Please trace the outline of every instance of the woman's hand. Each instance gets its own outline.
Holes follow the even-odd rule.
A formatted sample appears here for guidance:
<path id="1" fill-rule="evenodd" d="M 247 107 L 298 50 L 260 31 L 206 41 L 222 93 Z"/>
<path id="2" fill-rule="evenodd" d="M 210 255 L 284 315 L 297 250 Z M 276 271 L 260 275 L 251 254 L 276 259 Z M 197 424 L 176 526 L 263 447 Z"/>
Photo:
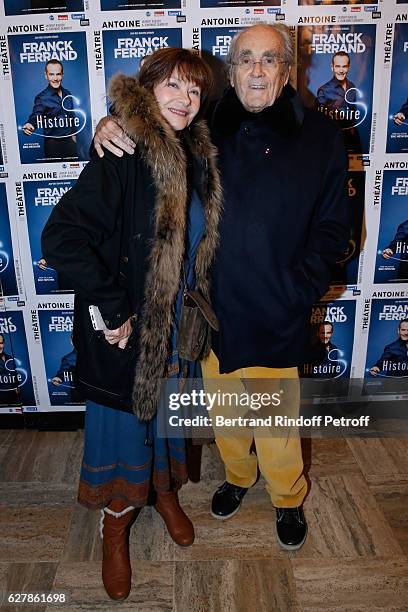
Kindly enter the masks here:
<path id="1" fill-rule="evenodd" d="M 135 144 L 125 133 L 115 118 L 111 117 L 103 117 L 97 125 L 94 137 L 94 146 L 96 151 L 101 159 L 104 155 L 103 147 L 119 157 L 123 156 L 123 151 L 133 155 Z"/>
<path id="2" fill-rule="evenodd" d="M 114 330 L 110 330 L 108 329 L 103 331 L 106 341 L 110 344 L 118 344 L 119 348 L 124 349 L 132 332 L 132 327 L 131 318 L 130 318 L 118 328 Z"/>

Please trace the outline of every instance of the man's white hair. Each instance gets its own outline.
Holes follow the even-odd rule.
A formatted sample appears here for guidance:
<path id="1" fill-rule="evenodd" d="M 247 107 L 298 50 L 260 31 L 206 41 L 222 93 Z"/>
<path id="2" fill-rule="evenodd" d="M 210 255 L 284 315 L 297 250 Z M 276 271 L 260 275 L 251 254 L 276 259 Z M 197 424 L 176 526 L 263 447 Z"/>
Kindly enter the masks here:
<path id="1" fill-rule="evenodd" d="M 270 28 L 272 32 L 277 32 L 280 36 L 282 40 L 282 48 L 281 52 L 282 60 L 291 68 L 295 62 L 295 51 L 290 29 L 287 25 L 279 23 L 275 24 L 260 22 L 244 29 L 237 33 L 233 38 L 226 58 L 226 62 L 228 71 L 228 76 L 231 77 L 234 64 L 237 60 L 237 43 L 241 35 L 255 27 L 260 25 L 264 27 Z"/>

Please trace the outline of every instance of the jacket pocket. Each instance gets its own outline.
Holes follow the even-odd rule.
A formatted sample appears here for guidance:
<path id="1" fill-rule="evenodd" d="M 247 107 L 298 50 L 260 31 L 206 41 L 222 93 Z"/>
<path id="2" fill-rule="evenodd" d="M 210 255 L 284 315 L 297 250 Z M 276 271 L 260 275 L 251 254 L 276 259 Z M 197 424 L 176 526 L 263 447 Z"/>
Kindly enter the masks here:
<path id="1" fill-rule="evenodd" d="M 137 339 L 135 329 L 129 339 L 127 346 L 123 349 L 106 341 L 103 332 L 92 331 L 87 337 L 82 339 L 82 349 L 79 355 L 77 367 L 77 377 L 85 396 L 90 399 L 98 397 L 98 401 L 112 406 L 117 400 L 118 406 L 124 402 L 129 405 L 131 399 L 135 367 L 137 356 Z"/>
<path id="2" fill-rule="evenodd" d="M 294 310 L 304 311 L 310 309 L 311 307 L 318 299 L 316 291 L 311 281 L 300 268 L 285 267 L 283 272 L 290 302 Z"/>

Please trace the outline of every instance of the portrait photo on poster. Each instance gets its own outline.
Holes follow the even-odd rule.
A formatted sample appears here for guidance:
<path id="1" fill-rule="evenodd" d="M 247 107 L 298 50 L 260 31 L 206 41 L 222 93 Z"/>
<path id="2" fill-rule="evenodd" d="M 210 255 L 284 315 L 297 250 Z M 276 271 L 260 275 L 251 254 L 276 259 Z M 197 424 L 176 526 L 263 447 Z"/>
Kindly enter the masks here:
<path id="1" fill-rule="evenodd" d="M 408 283 L 408 208 L 407 204 L 408 196 L 408 172 L 385 170 L 384 173 L 381 204 L 381 212 L 376 259 L 374 283 Z"/>
<path id="2" fill-rule="evenodd" d="M 29 241 L 31 254 L 32 268 L 32 272 L 34 277 L 35 289 L 37 295 L 56 293 L 61 293 L 72 292 L 69 288 L 63 287 L 58 281 L 58 277 L 56 272 L 47 262 L 43 256 L 41 250 L 41 234 L 50 215 L 54 207 L 62 196 L 65 193 L 75 185 L 75 179 L 70 180 L 52 181 L 23 181 L 23 185 Z"/>
<path id="3" fill-rule="evenodd" d="M 84 404 L 76 388 L 75 372 L 76 360 L 76 352 L 72 340 L 73 318 L 74 314 L 72 310 L 62 311 L 39 310 L 39 320 L 44 359 L 50 402 L 52 406 L 77 405 Z"/>
<path id="4" fill-rule="evenodd" d="M 298 27 L 298 90 L 306 106 L 315 109 L 336 122 L 343 131 L 347 148 L 349 154 L 364 154 L 369 152 L 372 120 L 372 109 L 375 51 L 376 24 L 340 24 L 321 26 L 307 25 Z"/>
<path id="5" fill-rule="evenodd" d="M 22 311 L 7 311 L 5 312 L 0 312 L 0 406 L 10 407 L 17 406 L 31 406 L 35 405 L 35 401 L 33 385 L 23 315 Z"/>
<path id="6" fill-rule="evenodd" d="M 388 119 L 387 142 L 386 153 L 408 153 L 408 72 L 407 68 L 408 56 L 408 23 L 395 23 L 390 93 Z"/>
<path id="7" fill-rule="evenodd" d="M 348 380 L 350 376 L 353 347 L 356 304 L 355 300 L 338 300 L 330 302 L 321 302 L 312 306 L 310 321 L 310 339 L 307 358 L 299 370 L 300 378 L 319 380 L 322 384 L 309 385 L 312 397 L 336 398 L 347 396 L 348 390 Z"/>
<path id="8" fill-rule="evenodd" d="M 86 36 L 84 32 L 61 32 L 50 34 L 33 34 L 8 36 L 20 158 L 22 164 L 47 162 L 84 161 L 89 160 L 89 148 L 92 137 L 92 129 L 86 43 Z"/>
<path id="9" fill-rule="evenodd" d="M 102 35 L 103 39 L 103 53 L 105 72 L 105 83 L 106 89 L 112 76 L 118 72 L 133 76 L 138 72 L 140 62 L 145 56 L 150 55 L 157 49 L 171 47 L 182 47 L 182 32 L 181 28 L 156 28 L 158 29 L 136 30 L 105 30 Z M 109 99 L 106 106 L 110 106 Z"/>
<path id="10" fill-rule="evenodd" d="M 408 375 L 408 299 L 373 299 L 372 304 L 370 322 L 365 375 L 364 394 L 368 395 L 385 394 L 393 393 L 398 394 L 406 388 L 406 379 Z"/>
<path id="11" fill-rule="evenodd" d="M 0 182 L 0 217 L 1 221 L 0 232 L 0 297 L 11 296 L 18 295 L 18 291 L 13 251 L 9 214 L 7 204 L 6 185 Z"/>

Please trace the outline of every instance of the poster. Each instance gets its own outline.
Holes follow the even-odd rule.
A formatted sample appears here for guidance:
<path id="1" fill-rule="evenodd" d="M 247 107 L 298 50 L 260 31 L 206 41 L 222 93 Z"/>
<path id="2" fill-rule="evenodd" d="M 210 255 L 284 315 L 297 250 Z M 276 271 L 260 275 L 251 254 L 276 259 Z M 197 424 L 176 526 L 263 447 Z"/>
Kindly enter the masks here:
<path id="1" fill-rule="evenodd" d="M 408 376 L 408 299 L 373 299 L 372 303 L 369 332 L 365 374 L 365 383 L 364 390 L 365 394 L 377 394 L 388 393 L 399 394 L 407 386 L 405 380 Z"/>
<path id="2" fill-rule="evenodd" d="M 88 151 L 92 136 L 86 42 L 85 32 L 62 33 L 8 36 L 9 44 L 17 128 L 21 163 L 34 163 L 88 160 Z"/>
<path id="3" fill-rule="evenodd" d="M 72 343 L 73 310 L 41 310 L 38 312 L 48 390 L 51 406 L 60 406 L 84 403 L 76 389 L 75 380 L 76 352 Z"/>
<path id="4" fill-rule="evenodd" d="M 376 260 L 375 283 L 401 283 L 408 282 L 408 171 L 391 171 L 385 170 L 384 172 L 379 233 Z"/>
<path id="5" fill-rule="evenodd" d="M 281 0 L 200 0 L 200 8 L 218 8 L 253 7 L 262 7 L 281 6 Z"/>
<path id="6" fill-rule="evenodd" d="M 158 9 L 162 8 L 164 9 L 181 8 L 181 0 L 101 0 L 101 10 L 104 11 L 123 10 L 138 9 Z"/>
<path id="7" fill-rule="evenodd" d="M 392 67 L 390 91 L 389 109 L 387 139 L 387 153 L 408 153 L 408 72 L 407 68 L 408 60 L 408 23 L 395 23 Z"/>
<path id="8" fill-rule="evenodd" d="M 83 11 L 84 7 L 84 0 L 4 0 L 4 7 L 6 16 L 17 15 L 22 15 L 42 13 L 77 11 Z"/>
<path id="9" fill-rule="evenodd" d="M 323 381 L 327 384 L 317 384 L 310 387 L 316 397 L 339 397 L 347 395 L 348 389 L 348 380 L 350 376 L 353 347 L 356 300 L 338 300 L 331 302 L 322 302 L 315 304 L 312 308 L 310 323 L 309 359 L 299 368 L 299 377 Z"/>
<path id="10" fill-rule="evenodd" d="M 181 28 L 162 28 L 164 29 L 134 30 L 107 30 L 103 32 L 103 47 L 105 70 L 105 76 L 106 88 L 111 77 L 116 73 L 120 71 L 128 75 L 133 75 L 137 73 L 141 59 L 147 55 L 151 54 L 156 50 L 160 48 L 173 47 L 182 47 L 182 32 Z"/>
<path id="11" fill-rule="evenodd" d="M 368 4 L 372 5 L 378 3 L 378 0 L 298 0 L 298 4 L 301 6 L 315 6 L 338 5 L 361 5 Z"/>
<path id="12" fill-rule="evenodd" d="M 41 252 L 41 234 L 50 215 L 54 206 L 58 203 L 63 194 L 67 192 L 74 184 L 75 180 L 67 180 L 63 181 L 27 181 L 23 182 L 25 203 L 33 273 L 36 293 L 39 294 L 63 293 L 62 289 L 59 288 L 57 274 L 55 270 L 48 265 Z"/>
<path id="13" fill-rule="evenodd" d="M 22 311 L 8 311 L 0 313 L 0 406 L 34 406 L 35 402 L 27 344 L 23 316 Z"/>
<path id="14" fill-rule="evenodd" d="M 372 107 L 375 53 L 376 25 L 335 24 L 319 26 L 300 26 L 298 30 L 298 90 L 306 105 L 317 110 L 333 120 L 340 126 L 344 133 L 348 154 L 360 154 L 369 152 L 372 119 Z"/>
<path id="15" fill-rule="evenodd" d="M 9 296 L 18 294 L 11 236 L 9 216 L 7 204 L 6 187 L 4 183 L 0 183 L 0 296 Z"/>
<path id="16" fill-rule="evenodd" d="M 362 247 L 362 231 L 364 212 L 365 190 L 365 172 L 361 171 L 357 172 L 349 172 L 347 182 L 349 201 L 349 211 L 351 223 L 348 244 L 343 254 L 339 259 L 332 273 L 331 284 L 336 285 L 355 285 L 358 281 L 358 276 L 359 258 Z"/>

